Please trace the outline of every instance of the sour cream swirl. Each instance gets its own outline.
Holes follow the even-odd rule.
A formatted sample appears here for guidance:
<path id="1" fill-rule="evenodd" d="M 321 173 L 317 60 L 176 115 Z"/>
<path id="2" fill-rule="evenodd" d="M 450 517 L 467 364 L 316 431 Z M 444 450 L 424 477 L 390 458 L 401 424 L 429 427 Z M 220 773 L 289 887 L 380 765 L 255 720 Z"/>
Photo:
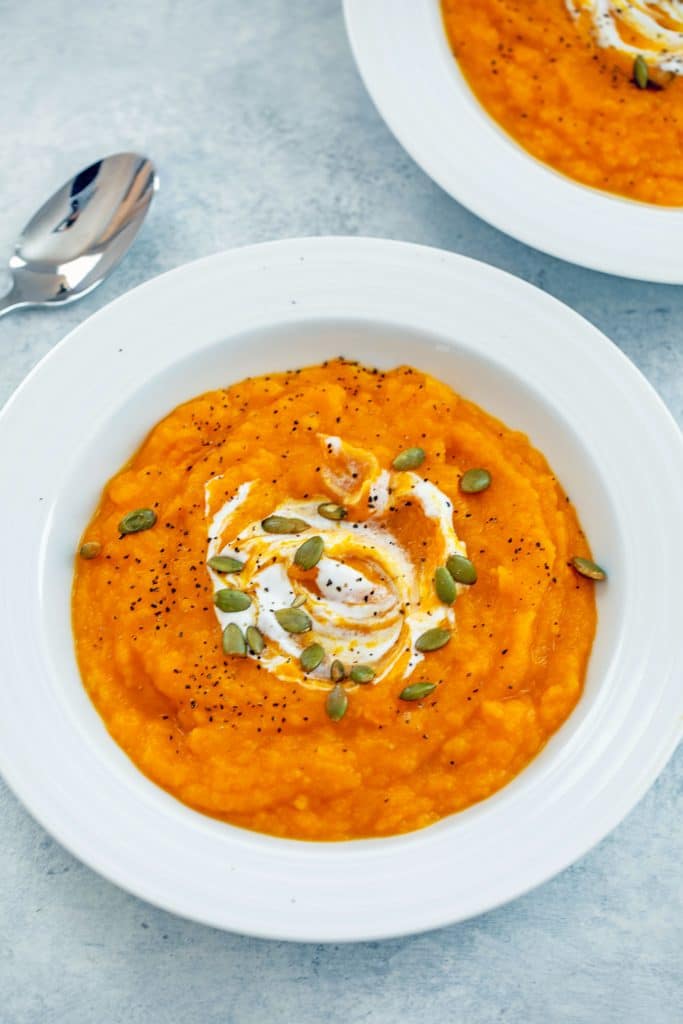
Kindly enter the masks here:
<path id="1" fill-rule="evenodd" d="M 683 0 L 564 0 L 569 11 L 574 18 L 584 16 L 590 19 L 595 40 L 600 47 L 613 48 L 627 56 L 642 55 L 649 65 L 667 73 L 678 75 L 683 75 Z M 639 43 L 632 41 L 637 37 Z"/>
<path id="2" fill-rule="evenodd" d="M 451 553 L 466 554 L 466 548 L 454 532 L 451 500 L 435 485 L 413 472 L 381 471 L 374 460 L 369 458 L 363 488 L 354 481 L 357 499 L 362 493 L 364 516 L 331 521 L 316 511 L 325 494 L 313 500 L 288 500 L 273 508 L 258 509 L 258 518 L 236 532 L 233 523 L 238 517 L 244 524 L 243 506 L 258 498 L 258 481 L 245 482 L 227 502 L 211 515 L 213 489 L 220 477 L 208 482 L 206 492 L 209 540 L 206 559 L 223 554 L 245 562 L 240 575 L 228 578 L 208 568 L 215 591 L 232 585 L 248 593 L 253 603 L 241 613 L 227 613 L 214 609 L 222 629 L 231 621 L 244 630 L 255 624 L 267 642 L 259 658 L 264 667 L 281 677 L 317 689 L 328 688 L 331 660 L 338 658 L 346 665 L 365 664 L 375 669 L 375 685 L 393 671 L 400 679 L 409 676 L 424 656 L 414 648 L 417 638 L 431 627 L 455 627 L 455 609 L 438 601 L 433 582 L 434 561 L 443 564 Z M 430 559 L 412 557 L 391 530 L 392 510 L 406 501 L 420 518 L 419 534 L 429 545 Z M 312 630 L 302 634 L 290 634 L 280 624 L 274 612 L 305 598 L 303 609 L 312 621 Z M 295 570 L 294 553 L 306 538 L 317 535 L 324 540 L 324 553 L 316 567 L 305 573 Z M 263 530 L 262 520 L 271 515 L 302 519 L 309 524 L 309 531 L 296 535 L 271 534 Z M 315 641 L 323 646 L 327 657 L 315 672 L 305 674 L 299 663 L 302 649 Z M 324 438 L 326 450 L 337 460 L 343 443 L 338 438 Z M 349 446 L 355 466 L 360 456 Z"/>

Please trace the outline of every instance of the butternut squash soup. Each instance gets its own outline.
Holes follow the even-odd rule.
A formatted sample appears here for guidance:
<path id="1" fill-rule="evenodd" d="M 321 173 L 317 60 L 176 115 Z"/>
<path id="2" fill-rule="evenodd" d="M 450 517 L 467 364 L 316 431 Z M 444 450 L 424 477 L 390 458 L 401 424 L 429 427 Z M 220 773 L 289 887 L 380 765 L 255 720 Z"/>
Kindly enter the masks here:
<path id="1" fill-rule="evenodd" d="M 653 204 L 676 206 L 683 204 L 683 6 L 680 0 L 442 0 L 443 17 L 451 47 L 471 88 L 483 107 L 516 141 L 538 159 L 583 184 Z"/>
<path id="2" fill-rule="evenodd" d="M 593 562 L 573 507 L 545 460 L 527 439 L 430 376 L 405 366 L 384 373 L 341 359 L 304 369 L 250 379 L 194 398 L 173 411 L 155 427 L 127 465 L 109 482 L 83 537 L 73 587 L 73 624 L 78 661 L 85 687 L 114 739 L 147 776 L 186 805 L 247 829 L 298 839 L 333 840 L 392 835 L 425 826 L 492 794 L 518 774 L 570 714 L 580 696 L 596 624 L 593 580 L 605 575 Z"/>

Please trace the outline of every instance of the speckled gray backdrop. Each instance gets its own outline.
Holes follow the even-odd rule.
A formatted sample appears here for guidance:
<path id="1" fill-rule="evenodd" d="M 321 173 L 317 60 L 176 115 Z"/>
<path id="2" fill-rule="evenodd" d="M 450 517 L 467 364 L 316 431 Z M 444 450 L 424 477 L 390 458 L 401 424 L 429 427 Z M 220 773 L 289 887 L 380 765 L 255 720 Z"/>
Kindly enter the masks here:
<path id="1" fill-rule="evenodd" d="M 683 418 L 683 289 L 624 281 L 578 269 L 530 250 L 484 224 L 443 194 L 407 157 L 380 120 L 364 91 L 350 57 L 338 0 L 120 0 L 80 5 L 64 0 L 0 0 L 0 95 L 2 99 L 0 158 L 0 248 L 7 250 L 37 200 L 88 161 L 116 149 L 139 149 L 157 160 L 163 184 L 151 216 L 129 258 L 106 285 L 79 304 L 56 311 L 19 312 L 1 321 L 0 399 L 7 397 L 34 364 L 71 328 L 112 299 L 158 272 L 227 247 L 284 236 L 330 233 L 388 236 L 444 247 L 490 262 L 529 280 L 572 305 L 612 337 L 655 385 L 680 423 Z M 616 832 L 575 866 L 530 895 L 477 920 L 414 939 L 341 947 L 304 946 L 258 941 L 213 931 L 157 911 L 102 880 L 63 851 L 34 823 L 4 786 L 0 791 L 0 1024 L 180 1024 L 344 1023 L 553 1024 L 671 1024 L 682 1019 L 681 751 L 651 791 Z"/>

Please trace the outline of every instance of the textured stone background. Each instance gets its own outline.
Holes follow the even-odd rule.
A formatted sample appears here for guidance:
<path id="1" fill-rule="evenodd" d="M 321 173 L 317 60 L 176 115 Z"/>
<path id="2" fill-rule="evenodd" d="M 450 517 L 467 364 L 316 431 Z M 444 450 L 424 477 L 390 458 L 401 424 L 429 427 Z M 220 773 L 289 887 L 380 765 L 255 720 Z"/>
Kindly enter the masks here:
<path id="1" fill-rule="evenodd" d="M 39 199 L 89 160 L 118 149 L 139 149 L 157 160 L 163 183 L 152 214 L 129 258 L 106 285 L 78 304 L 60 310 L 18 312 L 1 321 L 0 399 L 6 398 L 34 364 L 72 327 L 113 298 L 157 273 L 219 249 L 277 237 L 330 233 L 388 236 L 449 248 L 503 267 L 568 302 L 609 334 L 652 381 L 680 423 L 683 418 L 683 289 L 628 282 L 578 269 L 530 250 L 482 223 L 441 192 L 408 158 L 379 119 L 355 71 L 346 41 L 338 0 L 190 0 L 110 0 L 105 4 L 75 5 L 64 0 L 0 0 L 0 92 L 3 110 L 0 155 L 0 241 L 5 251 Z M 681 788 L 683 757 L 680 752 L 648 795 L 619 828 L 584 860 L 532 894 L 477 920 L 414 939 L 341 947 L 300 946 L 243 939 L 179 920 L 126 895 L 82 866 L 46 836 L 5 788 L 0 789 L 0 1024 L 178 1024 L 182 1021 L 229 1024 L 348 1022 L 559 1024 L 673 1024 L 682 1015 Z"/>

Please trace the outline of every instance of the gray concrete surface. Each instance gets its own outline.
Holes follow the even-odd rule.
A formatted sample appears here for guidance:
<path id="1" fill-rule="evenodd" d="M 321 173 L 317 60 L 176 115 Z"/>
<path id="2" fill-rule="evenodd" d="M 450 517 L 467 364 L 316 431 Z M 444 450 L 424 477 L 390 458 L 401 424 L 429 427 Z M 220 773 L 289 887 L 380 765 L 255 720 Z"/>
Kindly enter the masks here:
<path id="1" fill-rule="evenodd" d="M 199 0 L 111 0 L 106 4 L 75 5 L 62 0 L 0 0 L 0 92 L 2 103 L 0 251 L 5 251 L 38 200 L 91 158 L 126 147 L 142 150 L 157 160 L 163 183 L 152 215 L 129 258 L 106 285 L 80 303 L 60 310 L 17 313 L 1 322 L 0 399 L 4 400 L 32 367 L 68 330 L 116 296 L 161 271 L 224 248 L 277 237 L 329 233 L 388 236 L 449 248 L 503 267 L 566 301 L 607 332 L 645 373 L 680 422 L 683 418 L 683 289 L 624 281 L 569 266 L 524 247 L 475 218 L 440 191 L 408 158 L 375 113 L 351 61 L 338 0 Z M 35 824 L 7 789 L 0 786 L 0 1024 L 181 1024 L 252 1024 L 332 1022 L 488 1024 L 671 1024 L 682 1019 L 681 788 L 683 757 L 680 753 L 625 823 L 579 863 L 525 898 L 476 920 L 414 939 L 342 947 L 300 946 L 251 940 L 185 922 L 150 907 L 105 882 L 68 855 Z"/>

